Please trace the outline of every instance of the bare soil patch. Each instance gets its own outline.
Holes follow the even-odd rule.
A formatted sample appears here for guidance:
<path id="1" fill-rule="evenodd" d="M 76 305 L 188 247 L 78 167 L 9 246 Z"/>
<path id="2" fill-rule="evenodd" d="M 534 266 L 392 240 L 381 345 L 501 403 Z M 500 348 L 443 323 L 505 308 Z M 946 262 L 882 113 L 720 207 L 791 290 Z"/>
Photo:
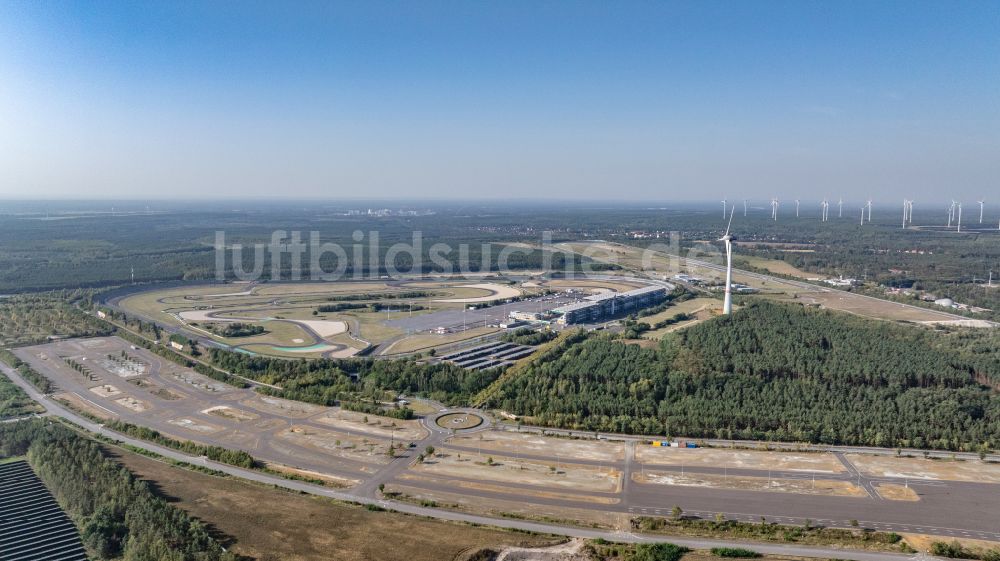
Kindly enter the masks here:
<path id="1" fill-rule="evenodd" d="M 487 454 L 463 453 L 449 451 L 444 453 L 439 452 L 429 460 L 411 467 L 411 471 L 444 477 L 451 476 L 468 478 L 483 481 L 535 485 L 543 487 L 560 488 L 586 491 L 617 492 L 621 487 L 622 473 L 616 469 L 579 466 L 495 456 Z"/>
<path id="2" fill-rule="evenodd" d="M 686 449 L 682 448 L 656 447 L 645 445 L 641 445 L 636 447 L 636 459 L 642 463 L 656 465 L 679 465 L 751 469 L 813 472 L 820 473 L 842 473 L 847 470 L 834 455 L 829 453 L 795 452 L 711 448 Z"/>
<path id="3" fill-rule="evenodd" d="M 857 497 L 866 497 L 867 493 L 861 488 L 848 481 L 800 479 L 785 479 L 736 476 L 723 476 L 711 474 L 701 474 L 647 471 L 633 474 L 633 481 L 646 484 L 673 485 L 711 488 L 774 492 L 786 492 L 803 494 Z"/>
<path id="4" fill-rule="evenodd" d="M 848 458 L 861 472 L 878 477 L 963 481 L 990 483 L 1000 483 L 1000 464 L 988 463 L 977 460 L 938 460 L 919 458 L 857 454 L 848 454 Z"/>

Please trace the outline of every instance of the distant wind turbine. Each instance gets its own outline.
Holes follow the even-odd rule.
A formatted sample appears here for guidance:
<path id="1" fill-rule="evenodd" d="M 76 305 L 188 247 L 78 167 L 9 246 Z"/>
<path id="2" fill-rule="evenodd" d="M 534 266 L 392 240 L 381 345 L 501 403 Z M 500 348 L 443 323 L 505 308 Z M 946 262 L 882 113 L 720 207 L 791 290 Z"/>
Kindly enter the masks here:
<path id="1" fill-rule="evenodd" d="M 838 202 L 838 218 L 842 218 L 843 216 L 842 212 L 843 208 L 843 201 L 841 197 Z"/>
<path id="2" fill-rule="evenodd" d="M 796 218 L 800 217 L 799 216 L 799 209 L 800 203 L 799 199 L 797 199 L 795 200 L 796 208 Z"/>
<path id="3" fill-rule="evenodd" d="M 779 202 L 777 198 L 772 198 L 771 202 L 772 212 L 772 217 L 774 221 L 777 221 L 777 214 L 778 210 Z"/>
<path id="4" fill-rule="evenodd" d="M 979 223 L 982 224 L 983 222 L 984 204 L 984 200 L 982 199 L 978 201 L 977 201 L 980 206 L 980 212 Z"/>
<path id="5" fill-rule="evenodd" d="M 721 202 L 723 207 L 722 214 L 723 219 L 726 219 L 727 209 L 727 201 L 728 200 L 724 199 Z"/>
<path id="6" fill-rule="evenodd" d="M 749 201 L 748 199 L 744 199 L 743 201 L 744 211 L 744 217 L 748 216 L 747 215 L 747 212 Z"/>

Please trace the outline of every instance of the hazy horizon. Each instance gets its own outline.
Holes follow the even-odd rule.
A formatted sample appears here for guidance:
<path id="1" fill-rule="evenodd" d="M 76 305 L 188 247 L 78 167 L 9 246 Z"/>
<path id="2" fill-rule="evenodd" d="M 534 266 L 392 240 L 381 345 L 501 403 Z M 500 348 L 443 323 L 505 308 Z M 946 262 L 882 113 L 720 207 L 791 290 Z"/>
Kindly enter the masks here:
<path id="1" fill-rule="evenodd" d="M 296 3 L 177 4 L 10 2 L 0 9 L 0 200 L 265 200 L 285 197 L 298 201 L 571 201 L 627 203 L 734 200 L 820 200 L 896 202 L 906 196 L 929 209 L 959 200 L 996 199 L 1000 164 L 1000 8 L 994 3 L 898 2 L 865 3 L 729 2 L 650 3 L 552 2 L 457 3 L 443 2 Z"/>

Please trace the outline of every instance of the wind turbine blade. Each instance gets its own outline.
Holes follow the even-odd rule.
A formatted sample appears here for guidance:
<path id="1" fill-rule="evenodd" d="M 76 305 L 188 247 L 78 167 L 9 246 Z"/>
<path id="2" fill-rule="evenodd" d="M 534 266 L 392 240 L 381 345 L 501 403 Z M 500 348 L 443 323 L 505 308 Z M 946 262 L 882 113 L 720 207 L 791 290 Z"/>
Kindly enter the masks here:
<path id="1" fill-rule="evenodd" d="M 730 215 L 729 222 L 728 222 L 726 231 L 724 237 L 729 235 L 730 228 L 732 221 L 733 217 L 733 213 L 735 210 L 735 206 L 731 211 Z"/>

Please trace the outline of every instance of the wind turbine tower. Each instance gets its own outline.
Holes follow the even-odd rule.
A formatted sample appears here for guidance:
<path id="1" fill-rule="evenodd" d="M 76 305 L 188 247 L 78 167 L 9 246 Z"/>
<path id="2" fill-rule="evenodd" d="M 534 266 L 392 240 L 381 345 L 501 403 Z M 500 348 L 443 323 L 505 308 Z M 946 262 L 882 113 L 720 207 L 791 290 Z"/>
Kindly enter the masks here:
<path id="1" fill-rule="evenodd" d="M 744 211 L 744 217 L 748 216 L 747 215 L 747 212 L 749 201 L 748 199 L 744 199 L 743 201 Z"/>
<path id="2" fill-rule="evenodd" d="M 861 209 L 860 223 L 863 227 L 865 220 L 865 206 L 862 206 Z"/>
<path id="3" fill-rule="evenodd" d="M 729 222 L 725 234 L 721 237 L 719 241 L 723 241 L 725 245 L 726 257 L 727 261 L 726 272 L 724 304 L 723 312 L 726 316 L 732 313 L 732 263 L 731 259 L 732 253 L 732 244 L 733 236 L 729 235 L 732 219 L 735 208 L 730 212 Z"/>
<path id="4" fill-rule="evenodd" d="M 952 200 L 950 207 L 948 209 L 948 218 L 947 227 L 949 230 L 954 217 L 956 201 Z"/>
<path id="5" fill-rule="evenodd" d="M 982 200 L 977 201 L 980 206 L 980 212 L 979 223 L 981 224 L 983 223 L 984 203 L 984 199 L 980 199 Z"/>
<path id="6" fill-rule="evenodd" d="M 724 220 L 725 218 L 726 220 L 727 208 L 727 201 L 728 200 L 724 199 L 721 201 L 723 208 L 722 216 Z"/>
<path id="7" fill-rule="evenodd" d="M 777 219 L 777 214 L 778 210 L 779 202 L 777 198 L 772 198 L 771 202 L 772 212 L 772 217 L 775 222 Z"/>
<path id="8" fill-rule="evenodd" d="M 961 227 L 962 209 L 962 205 L 959 201 L 959 203 L 957 203 L 957 232 L 961 233 Z"/>
<path id="9" fill-rule="evenodd" d="M 870 224 L 871 220 L 872 200 L 872 199 L 869 198 L 867 201 L 867 209 L 868 215 L 867 220 Z"/>
<path id="10" fill-rule="evenodd" d="M 843 201 L 841 197 L 838 202 L 838 218 L 842 218 L 843 214 L 842 215 L 843 205 Z"/>
<path id="11" fill-rule="evenodd" d="M 797 199 L 795 200 L 796 208 L 796 218 L 799 218 L 799 209 L 800 203 L 799 199 Z"/>

